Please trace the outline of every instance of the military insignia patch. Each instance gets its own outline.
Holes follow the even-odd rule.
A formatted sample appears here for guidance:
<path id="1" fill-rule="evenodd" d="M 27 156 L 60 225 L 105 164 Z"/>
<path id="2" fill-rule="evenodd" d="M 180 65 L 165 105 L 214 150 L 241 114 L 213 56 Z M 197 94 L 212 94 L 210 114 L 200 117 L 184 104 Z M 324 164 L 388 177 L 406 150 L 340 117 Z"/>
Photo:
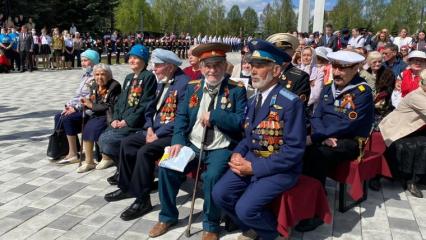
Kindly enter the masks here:
<path id="1" fill-rule="evenodd" d="M 361 92 L 364 92 L 366 90 L 364 86 L 363 85 L 359 85 L 358 88 Z"/>
<path id="2" fill-rule="evenodd" d="M 355 111 L 351 111 L 351 113 L 350 111 L 348 115 L 349 119 L 354 120 L 357 118 L 357 113 Z"/>
<path id="3" fill-rule="evenodd" d="M 280 110 L 284 108 L 279 105 L 275 104 L 274 103 L 273 107 L 278 110 Z"/>
<path id="4" fill-rule="evenodd" d="M 302 94 L 303 95 L 299 95 L 301 96 L 299 97 L 302 102 L 306 102 L 307 100 L 307 99 L 306 95 Z"/>

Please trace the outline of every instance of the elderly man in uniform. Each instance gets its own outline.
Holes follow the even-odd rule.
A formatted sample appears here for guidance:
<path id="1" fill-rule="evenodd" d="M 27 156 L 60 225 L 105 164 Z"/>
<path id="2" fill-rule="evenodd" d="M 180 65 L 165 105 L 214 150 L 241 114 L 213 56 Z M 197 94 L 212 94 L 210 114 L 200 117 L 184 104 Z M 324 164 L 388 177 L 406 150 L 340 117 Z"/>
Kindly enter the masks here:
<path id="1" fill-rule="evenodd" d="M 290 57 L 284 52 L 270 43 L 262 40 L 254 40 L 250 43 L 253 54 L 251 59 L 252 69 L 252 83 L 257 92 L 256 96 L 249 101 L 248 113 L 245 120 L 245 137 L 234 150 L 229 164 L 230 168 L 214 187 L 213 192 L 213 199 L 233 220 L 243 231 L 243 235 L 237 239 L 254 239 L 259 235 L 261 239 L 281 239 L 276 229 L 277 225 L 276 216 L 269 210 L 265 206 L 278 196 L 295 185 L 302 171 L 302 159 L 305 148 L 306 136 L 306 128 L 304 122 L 304 109 L 302 101 L 295 95 L 279 84 L 283 61 L 289 61 Z"/>
<path id="2" fill-rule="evenodd" d="M 304 103 L 306 108 L 309 99 L 310 93 L 310 86 L 309 75 L 305 72 L 296 67 L 291 63 L 291 59 L 284 61 L 282 67 L 282 75 L 280 76 L 281 80 L 280 82 L 283 86 L 283 87 L 299 96 Z M 298 48 L 299 42 L 297 38 L 291 34 L 287 33 L 277 33 L 270 36 L 266 39 L 277 47 L 283 50 L 291 57 L 294 55 L 294 51 Z"/>
<path id="3" fill-rule="evenodd" d="M 245 89 L 243 85 L 230 80 L 226 74 L 226 52 L 230 52 L 230 46 L 222 43 L 212 43 L 208 44 L 202 44 L 193 49 L 193 54 L 199 58 L 204 79 L 189 82 L 184 100 L 179 106 L 174 128 L 170 153 L 171 157 L 177 156 L 183 146 L 188 146 L 193 149 L 198 157 L 200 148 L 204 146 L 204 155 L 202 161 L 208 167 L 202 176 L 204 197 L 203 216 L 203 234 L 202 239 L 218 239 L 219 225 L 221 215 L 220 210 L 213 202 L 211 192 L 214 185 L 228 168 L 228 161 L 233 149 L 241 139 L 244 114 L 247 102 Z M 186 168 L 183 173 L 160 167 L 159 174 L 159 194 L 161 205 L 159 220 L 149 232 L 149 237 L 156 237 L 163 234 L 178 221 L 178 210 L 176 206 L 176 197 L 182 182 L 186 179 L 185 172 L 191 169 L 196 161 L 192 161 Z M 203 128 L 206 128 L 205 139 L 202 139 Z"/>
<path id="4" fill-rule="evenodd" d="M 154 64 L 153 69 L 157 79 L 157 85 L 156 96 L 145 113 L 146 122 L 143 130 L 121 140 L 120 159 L 118 169 L 118 185 L 119 189 L 105 195 L 105 200 L 109 202 L 121 200 L 127 198 L 134 197 L 137 199 L 119 216 L 124 220 L 131 220 L 141 216 L 150 211 L 152 207 L 149 194 L 154 177 L 155 162 L 163 155 L 165 146 L 170 146 L 173 133 L 174 120 L 176 115 L 177 105 L 183 101 L 186 88 L 189 79 L 179 67 L 183 63 L 176 54 L 171 51 L 161 49 L 157 49 L 152 52 L 151 62 Z"/>
<path id="5" fill-rule="evenodd" d="M 354 160 L 359 156 L 363 140 L 369 137 L 374 121 L 374 105 L 372 91 L 364 79 L 359 76 L 358 71 L 360 63 L 364 62 L 364 57 L 357 53 L 350 51 L 341 50 L 341 51 L 328 53 L 327 56 L 330 60 L 332 64 L 334 78 L 334 82 L 327 85 L 323 89 L 319 103 L 311 119 L 312 133 L 307 139 L 307 149 L 304 159 L 304 174 L 314 177 L 321 181 L 324 185 L 328 171 L 332 170 L 340 162 Z M 322 223 L 319 219 L 303 220 L 295 229 L 299 231 L 308 231 L 312 230 Z"/>

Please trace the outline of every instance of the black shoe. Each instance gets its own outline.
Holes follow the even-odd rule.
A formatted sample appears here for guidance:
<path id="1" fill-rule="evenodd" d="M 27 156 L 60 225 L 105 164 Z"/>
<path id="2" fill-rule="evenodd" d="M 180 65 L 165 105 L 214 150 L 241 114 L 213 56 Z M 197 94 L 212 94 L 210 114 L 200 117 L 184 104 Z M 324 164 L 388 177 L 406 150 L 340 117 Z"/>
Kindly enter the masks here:
<path id="1" fill-rule="evenodd" d="M 107 182 L 111 185 L 118 185 L 118 178 L 117 180 L 118 175 L 116 172 L 114 175 L 107 178 Z"/>
<path id="2" fill-rule="evenodd" d="M 105 195 L 104 198 L 107 202 L 112 202 L 121 200 L 129 198 L 132 198 L 132 196 L 128 193 L 125 192 L 120 189 L 117 190 L 112 192 Z"/>
<path id="3" fill-rule="evenodd" d="M 311 219 L 306 219 L 299 222 L 295 228 L 296 231 L 300 232 L 304 232 L 311 231 L 315 229 L 319 226 L 323 224 L 324 222 L 319 218 L 313 218 Z"/>
<path id="4" fill-rule="evenodd" d="M 380 178 L 374 177 L 376 178 L 371 179 L 368 184 L 369 188 L 374 191 L 379 191 L 381 188 Z"/>
<path id="5" fill-rule="evenodd" d="M 417 187 L 415 183 L 407 183 L 407 190 L 414 196 L 418 198 L 423 198 L 423 194 L 422 193 Z"/>
<path id="6" fill-rule="evenodd" d="M 149 197 L 148 199 L 144 201 L 138 200 L 138 199 L 127 208 L 120 216 L 121 219 L 125 221 L 127 221 L 135 219 L 140 217 L 151 211 L 153 207 L 152 208 L 151 202 Z"/>

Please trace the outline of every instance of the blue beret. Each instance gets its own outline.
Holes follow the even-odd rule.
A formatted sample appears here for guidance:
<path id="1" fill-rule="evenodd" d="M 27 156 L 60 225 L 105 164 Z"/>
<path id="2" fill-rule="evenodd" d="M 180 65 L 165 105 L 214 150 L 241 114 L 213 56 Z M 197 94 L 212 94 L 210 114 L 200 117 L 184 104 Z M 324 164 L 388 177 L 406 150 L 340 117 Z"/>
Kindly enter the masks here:
<path id="1" fill-rule="evenodd" d="M 135 56 L 141 58 L 146 63 L 148 63 L 149 57 L 149 50 L 144 46 L 140 44 L 135 44 L 131 49 L 128 54 L 130 56 Z"/>
<path id="2" fill-rule="evenodd" d="M 182 61 L 174 52 L 167 50 L 159 48 L 157 48 L 152 52 L 151 61 L 153 63 L 168 63 L 173 64 L 177 66 L 180 66 L 182 63 Z"/>
<path id="3" fill-rule="evenodd" d="M 256 39 L 249 42 L 248 46 L 252 54 L 251 60 L 252 62 L 257 61 L 266 61 L 273 62 L 279 65 L 283 64 L 283 62 L 289 62 L 291 61 L 291 57 L 289 55 L 279 48 L 275 46 L 271 43 L 260 39 Z"/>
<path id="4" fill-rule="evenodd" d="M 89 49 L 85 50 L 82 54 L 81 52 L 81 57 L 83 57 L 89 59 L 93 65 L 94 65 L 98 64 L 100 60 L 99 53 L 96 51 Z"/>

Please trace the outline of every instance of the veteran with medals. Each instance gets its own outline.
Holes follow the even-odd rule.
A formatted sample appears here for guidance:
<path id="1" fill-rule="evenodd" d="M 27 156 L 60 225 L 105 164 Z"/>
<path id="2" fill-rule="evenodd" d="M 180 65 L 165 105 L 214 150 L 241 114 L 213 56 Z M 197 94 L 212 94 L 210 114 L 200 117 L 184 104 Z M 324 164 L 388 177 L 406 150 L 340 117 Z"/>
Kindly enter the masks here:
<path id="1" fill-rule="evenodd" d="M 157 49 L 152 52 L 151 62 L 154 64 L 153 69 L 157 79 L 157 85 L 155 98 L 145 112 L 145 116 L 146 122 L 143 130 L 136 133 L 125 138 L 121 141 L 120 154 L 120 159 L 118 167 L 118 185 L 119 189 L 105 195 L 105 200 L 109 202 L 121 200 L 127 198 L 136 198 L 134 202 L 120 215 L 121 219 L 128 221 L 144 215 L 152 209 L 150 198 L 150 193 L 154 178 L 155 161 L 159 159 L 163 155 L 165 147 L 170 146 L 173 133 L 174 120 L 177 112 L 177 104 L 183 101 L 186 88 L 189 79 L 179 67 L 183 63 L 176 54 L 171 51 L 161 49 Z"/>
<path id="2" fill-rule="evenodd" d="M 339 162 L 357 159 L 363 148 L 365 141 L 369 136 L 373 126 L 374 118 L 374 105 L 372 91 L 365 80 L 359 76 L 358 72 L 359 64 L 364 61 L 364 57 L 355 52 L 342 50 L 344 51 L 333 52 L 326 54 L 332 63 L 334 80 L 333 82 L 325 86 L 321 94 L 320 100 L 311 120 L 312 133 L 307 138 L 307 150 L 304 157 L 304 174 L 317 178 L 324 186 L 327 173 L 336 167 Z M 318 219 L 304 220 L 295 229 L 299 231 L 309 231 L 314 229 L 323 222 Z"/>
<path id="3" fill-rule="evenodd" d="M 96 169 L 104 169 L 118 162 L 119 158 L 121 140 L 130 135 L 138 131 L 142 130 L 146 120 L 145 113 L 154 97 L 157 84 L 154 75 L 146 69 L 149 58 L 149 52 L 147 48 L 139 44 L 137 44 L 131 48 L 129 55 L 129 59 L 128 63 L 133 73 L 127 75 L 124 81 L 122 91 L 114 107 L 114 111 L 112 117 L 112 121 L 109 126 L 102 134 L 99 139 L 99 145 L 102 156 L 102 161 L 96 167 Z"/>
<path id="4" fill-rule="evenodd" d="M 238 239 L 255 239 L 259 237 L 263 239 L 283 239 L 277 231 L 277 223 L 275 214 L 267 209 L 266 205 L 270 203 L 278 196 L 295 185 L 302 171 L 302 159 L 305 148 L 306 132 L 304 117 L 304 106 L 298 96 L 284 88 L 279 82 L 282 68 L 282 63 L 291 59 L 286 53 L 268 42 L 261 40 L 253 40 L 250 44 L 253 50 L 252 56 L 250 61 L 252 66 L 252 85 L 257 91 L 256 95 L 249 100 L 247 113 L 244 125 L 245 131 L 245 137 L 234 150 L 229 164 L 230 168 L 213 188 L 213 199 L 239 226 L 243 233 Z"/>
<path id="5" fill-rule="evenodd" d="M 233 149 L 241 139 L 245 109 L 247 104 L 246 92 L 244 86 L 229 79 L 226 73 L 226 52 L 230 51 L 230 45 L 220 43 L 200 44 L 191 52 L 200 59 L 201 71 L 204 75 L 204 79 L 189 81 L 184 101 L 179 104 L 174 126 L 174 132 L 170 149 L 170 157 L 176 157 L 184 146 L 189 146 L 196 154 L 196 160 L 203 145 L 204 152 L 202 160 L 207 169 L 202 173 L 204 199 L 203 210 L 203 240 L 218 239 L 219 235 L 221 214 L 220 209 L 213 203 L 211 192 L 214 185 L 228 168 L 228 163 Z M 157 237 L 167 232 L 171 226 L 178 222 L 178 213 L 176 198 L 181 184 L 185 181 L 187 172 L 193 170 L 198 161 L 192 161 L 186 167 L 184 173 L 160 167 L 158 189 L 161 205 L 159 220 L 149 232 L 149 237 Z M 203 128 L 206 128 L 205 139 L 202 139 Z"/>

